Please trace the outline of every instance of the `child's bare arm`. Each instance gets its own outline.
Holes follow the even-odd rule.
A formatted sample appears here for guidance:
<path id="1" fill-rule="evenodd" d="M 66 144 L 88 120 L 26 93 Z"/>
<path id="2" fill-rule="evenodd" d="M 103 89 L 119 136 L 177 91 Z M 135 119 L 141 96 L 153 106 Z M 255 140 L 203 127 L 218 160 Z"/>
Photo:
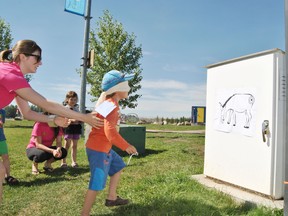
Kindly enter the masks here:
<path id="1" fill-rule="evenodd" d="M 129 145 L 128 148 L 127 147 L 125 151 L 129 154 L 136 154 L 137 153 L 137 149 L 132 145 Z"/>

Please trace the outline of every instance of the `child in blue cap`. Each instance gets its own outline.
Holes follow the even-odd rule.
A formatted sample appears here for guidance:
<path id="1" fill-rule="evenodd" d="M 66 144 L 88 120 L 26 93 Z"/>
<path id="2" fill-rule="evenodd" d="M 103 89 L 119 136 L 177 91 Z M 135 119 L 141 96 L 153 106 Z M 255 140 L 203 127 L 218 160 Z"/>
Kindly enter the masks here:
<path id="1" fill-rule="evenodd" d="M 129 200 L 120 198 L 117 194 L 116 190 L 121 174 L 122 169 L 126 166 L 123 160 L 116 152 L 111 149 L 113 144 L 129 154 L 137 154 L 136 148 L 128 143 L 119 133 L 120 115 L 119 101 L 128 97 L 129 88 L 128 81 L 134 77 L 134 74 L 126 75 L 116 70 L 111 70 L 104 75 L 102 82 L 102 87 L 103 91 L 96 105 L 96 110 L 99 116 L 97 117 L 104 119 L 104 127 L 98 128 L 93 128 L 86 143 L 86 151 L 88 158 L 91 174 L 88 191 L 87 191 L 81 215 L 84 216 L 89 215 L 97 194 L 105 188 L 107 177 L 109 174 L 110 178 L 110 182 L 108 194 L 105 205 L 109 207 L 114 206 L 125 205 L 129 203 Z"/>

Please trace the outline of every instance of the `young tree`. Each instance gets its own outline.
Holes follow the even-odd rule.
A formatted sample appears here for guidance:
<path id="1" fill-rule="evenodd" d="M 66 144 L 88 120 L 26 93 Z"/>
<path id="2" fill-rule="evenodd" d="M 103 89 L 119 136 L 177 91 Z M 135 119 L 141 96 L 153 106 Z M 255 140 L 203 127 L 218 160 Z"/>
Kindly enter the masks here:
<path id="1" fill-rule="evenodd" d="M 11 44 L 13 39 L 11 33 L 10 25 L 9 24 L 5 22 L 5 20 L 0 18 L 0 52 L 4 50 L 9 49 L 11 48 Z M 28 82 L 30 82 L 32 78 L 32 75 L 28 74 L 24 76 Z"/>
<path id="2" fill-rule="evenodd" d="M 142 50 L 141 46 L 137 47 L 134 42 L 136 38 L 134 34 L 129 35 L 124 29 L 122 24 L 113 19 L 113 18 L 107 10 L 97 23 L 97 27 L 95 31 L 90 31 L 90 49 L 94 49 L 95 53 L 94 58 L 94 65 L 87 73 L 87 81 L 91 86 L 90 95 L 94 96 L 93 101 L 97 99 L 101 93 L 101 82 L 104 75 L 107 72 L 114 69 L 128 74 L 135 73 L 136 75 L 133 79 L 128 82 L 131 88 L 128 99 L 119 103 L 122 108 L 129 107 L 134 108 L 138 105 L 136 100 L 142 96 L 134 93 L 141 88 L 140 82 L 142 78 L 141 74 L 142 70 L 139 61 L 142 56 Z"/>
<path id="3" fill-rule="evenodd" d="M 12 41 L 13 39 L 11 33 L 10 26 L 9 24 L 5 22 L 5 20 L 0 18 L 0 51 L 7 49 L 9 49 Z"/>

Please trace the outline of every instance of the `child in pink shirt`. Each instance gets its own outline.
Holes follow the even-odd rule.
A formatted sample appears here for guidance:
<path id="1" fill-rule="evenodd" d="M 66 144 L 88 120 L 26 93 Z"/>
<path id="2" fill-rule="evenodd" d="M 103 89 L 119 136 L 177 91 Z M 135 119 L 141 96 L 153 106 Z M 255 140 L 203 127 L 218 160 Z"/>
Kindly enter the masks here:
<path id="1" fill-rule="evenodd" d="M 46 123 L 36 122 L 33 127 L 30 141 L 26 149 L 26 153 L 28 158 L 33 161 L 32 166 L 32 174 L 36 175 L 39 174 L 38 163 L 45 162 L 43 169 L 46 171 L 51 172 L 53 171 L 51 164 L 56 161 L 64 158 L 68 155 L 66 149 L 62 147 L 62 140 L 63 132 L 62 128 L 58 127 L 51 127 Z M 56 141 L 56 146 L 52 146 L 54 141 Z"/>

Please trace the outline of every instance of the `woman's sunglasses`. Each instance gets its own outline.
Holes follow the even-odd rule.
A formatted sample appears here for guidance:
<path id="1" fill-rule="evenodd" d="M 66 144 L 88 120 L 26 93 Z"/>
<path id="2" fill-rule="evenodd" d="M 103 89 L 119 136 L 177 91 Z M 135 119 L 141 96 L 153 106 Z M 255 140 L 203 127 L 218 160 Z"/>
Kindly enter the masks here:
<path id="1" fill-rule="evenodd" d="M 39 55 L 32 54 L 26 53 L 22 53 L 26 56 L 32 56 L 36 57 L 36 62 L 39 63 L 42 59 L 43 58 Z"/>

